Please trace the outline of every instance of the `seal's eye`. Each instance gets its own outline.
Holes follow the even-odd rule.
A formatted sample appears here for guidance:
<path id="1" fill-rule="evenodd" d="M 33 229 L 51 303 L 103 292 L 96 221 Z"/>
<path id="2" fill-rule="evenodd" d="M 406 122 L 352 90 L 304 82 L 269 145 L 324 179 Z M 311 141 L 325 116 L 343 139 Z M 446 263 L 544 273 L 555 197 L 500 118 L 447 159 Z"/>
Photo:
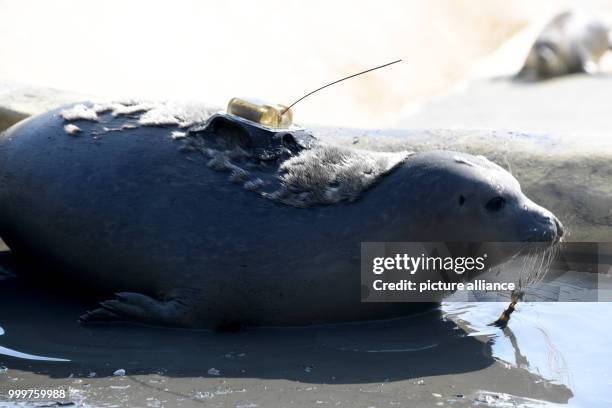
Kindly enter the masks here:
<path id="1" fill-rule="evenodd" d="M 466 200 L 464 196 L 462 195 L 460 195 L 458 199 L 458 202 L 461 207 L 465 202 Z"/>
<path id="2" fill-rule="evenodd" d="M 506 202 L 503 198 L 498 196 L 493 198 L 487 202 L 486 206 L 487 210 L 492 211 L 498 211 L 504 208 Z"/>

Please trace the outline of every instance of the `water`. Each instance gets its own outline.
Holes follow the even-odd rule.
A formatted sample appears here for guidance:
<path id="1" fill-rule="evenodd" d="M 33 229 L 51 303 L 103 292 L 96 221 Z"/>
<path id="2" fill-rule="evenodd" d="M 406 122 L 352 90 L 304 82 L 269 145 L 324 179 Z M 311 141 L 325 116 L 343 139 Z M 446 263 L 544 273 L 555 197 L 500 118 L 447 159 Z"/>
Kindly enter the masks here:
<path id="1" fill-rule="evenodd" d="M 94 304 L 29 287 L 12 278 L 0 285 L 0 365 L 7 369 L 0 372 L 0 389 L 44 387 L 69 387 L 73 402 L 93 406 L 162 406 L 206 401 L 210 406 L 273 405 L 280 400 L 308 407 L 320 400 L 326 403 L 342 402 L 341 406 L 380 406 L 412 400 L 425 405 L 434 405 L 439 401 L 456 406 L 474 405 L 542 407 L 547 406 L 603 407 L 612 404 L 612 384 L 609 317 L 612 312 L 612 303 L 520 303 L 505 331 L 488 326 L 507 305 L 499 303 L 443 303 L 440 310 L 396 320 L 309 328 L 248 330 L 236 333 L 215 333 L 206 331 L 153 328 L 124 324 L 87 327 L 76 323 L 76 316 Z M 126 377 L 112 375 L 118 369 L 126 370 Z"/>
<path id="2" fill-rule="evenodd" d="M 70 361 L 66 359 L 64 359 L 51 357 L 41 356 L 20 352 L 12 349 L 0 346 L 0 354 L 27 360 L 48 361 Z"/>
<path id="3" fill-rule="evenodd" d="M 480 303 L 476 304 L 456 303 L 444 303 L 442 307 L 443 312 L 452 319 L 464 323 L 469 329 L 486 336 L 491 340 L 493 356 L 511 365 L 524 368 L 555 383 L 566 385 L 575 396 L 568 401 L 571 406 L 582 407 L 612 406 L 612 353 L 609 340 L 612 331 L 609 324 L 609 317 L 612 313 L 612 303 L 519 303 L 518 311 L 513 315 L 508 329 L 502 332 L 490 328 L 486 325 L 499 316 L 500 306 L 496 303 Z"/>

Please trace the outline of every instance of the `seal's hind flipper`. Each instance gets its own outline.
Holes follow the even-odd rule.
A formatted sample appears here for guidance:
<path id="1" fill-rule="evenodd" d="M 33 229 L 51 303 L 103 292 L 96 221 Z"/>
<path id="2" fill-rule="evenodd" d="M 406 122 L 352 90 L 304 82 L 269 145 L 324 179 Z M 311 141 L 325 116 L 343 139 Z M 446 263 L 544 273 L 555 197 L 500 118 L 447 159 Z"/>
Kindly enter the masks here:
<path id="1" fill-rule="evenodd" d="M 157 325 L 183 326 L 182 322 L 184 321 L 188 307 L 186 303 L 176 298 L 166 301 L 160 301 L 139 293 L 126 292 L 116 293 L 116 299 L 104 301 L 100 303 L 100 308 L 85 313 L 78 319 L 82 323 L 90 323 L 116 321 L 126 321 Z"/>

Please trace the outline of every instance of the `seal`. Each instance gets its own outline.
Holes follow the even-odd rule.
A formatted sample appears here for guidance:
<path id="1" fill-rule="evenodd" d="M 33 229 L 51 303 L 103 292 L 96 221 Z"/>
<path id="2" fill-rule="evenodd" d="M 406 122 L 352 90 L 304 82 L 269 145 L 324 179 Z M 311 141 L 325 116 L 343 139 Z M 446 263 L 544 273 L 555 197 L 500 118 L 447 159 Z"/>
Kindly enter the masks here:
<path id="1" fill-rule="evenodd" d="M 397 317 L 429 307 L 419 303 L 360 303 L 360 243 L 370 241 L 557 241 L 564 231 L 556 217 L 524 196 L 516 179 L 505 170 L 481 156 L 445 151 L 379 153 L 325 145 L 303 130 L 281 132 L 270 135 L 250 133 L 228 117 L 204 110 L 178 109 L 134 103 L 108 105 L 78 104 L 33 117 L 13 126 L 0 137 L 0 235 L 17 255 L 35 257 L 54 267 L 52 278 L 78 284 L 79 290 L 118 294 L 82 316 L 81 321 L 126 320 L 151 324 L 206 328 L 235 327 L 239 325 L 305 325 Z"/>
<path id="2" fill-rule="evenodd" d="M 532 81 L 545 79 L 575 73 L 594 73 L 598 71 L 598 62 L 605 52 L 612 48 L 612 37 L 610 33 L 610 29 L 605 23 L 598 19 L 580 12 L 567 11 L 557 15 L 546 25 L 528 53 L 525 63 L 517 75 L 517 79 Z"/>

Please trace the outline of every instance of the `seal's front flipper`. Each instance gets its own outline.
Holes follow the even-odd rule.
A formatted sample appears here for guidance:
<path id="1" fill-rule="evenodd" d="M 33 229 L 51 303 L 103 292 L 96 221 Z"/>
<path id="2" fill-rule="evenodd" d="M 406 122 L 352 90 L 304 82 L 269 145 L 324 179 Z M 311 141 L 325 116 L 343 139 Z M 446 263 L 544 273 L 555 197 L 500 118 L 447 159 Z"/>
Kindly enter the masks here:
<path id="1" fill-rule="evenodd" d="M 177 297 L 166 301 L 160 301 L 139 293 L 122 292 L 116 294 L 116 299 L 104 301 L 100 303 L 100 308 L 85 313 L 78 319 L 82 323 L 109 322 L 110 321 L 126 321 L 157 325 L 184 326 L 189 307 L 187 302 Z"/>

